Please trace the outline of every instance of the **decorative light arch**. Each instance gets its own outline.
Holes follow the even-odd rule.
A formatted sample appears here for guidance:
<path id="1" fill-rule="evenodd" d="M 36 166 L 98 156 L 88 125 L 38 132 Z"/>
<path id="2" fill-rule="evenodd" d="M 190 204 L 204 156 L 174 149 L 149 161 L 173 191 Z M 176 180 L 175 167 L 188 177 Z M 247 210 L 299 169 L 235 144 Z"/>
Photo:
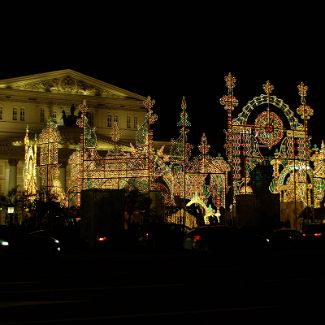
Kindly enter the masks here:
<path id="1" fill-rule="evenodd" d="M 278 108 L 283 112 L 287 119 L 290 125 L 290 129 L 297 129 L 302 128 L 302 125 L 294 115 L 294 112 L 290 109 L 288 104 L 284 103 L 284 101 L 275 96 L 269 96 L 266 94 L 261 94 L 260 96 L 256 96 L 245 105 L 242 109 L 241 113 L 238 114 L 238 117 L 233 120 L 233 124 L 241 125 L 245 125 L 252 111 L 257 107 L 266 104 L 271 104 Z"/>

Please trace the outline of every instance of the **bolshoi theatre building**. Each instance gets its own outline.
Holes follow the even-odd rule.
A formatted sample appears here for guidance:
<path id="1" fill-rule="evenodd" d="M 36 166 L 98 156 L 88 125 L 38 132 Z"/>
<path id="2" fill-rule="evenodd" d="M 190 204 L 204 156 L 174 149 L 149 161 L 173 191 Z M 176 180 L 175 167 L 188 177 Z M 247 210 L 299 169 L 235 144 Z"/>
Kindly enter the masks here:
<path id="1" fill-rule="evenodd" d="M 90 124 L 96 128 L 98 150 L 106 149 L 113 145 L 112 138 L 113 126 L 117 123 L 120 133 L 119 143 L 127 149 L 129 144 L 134 142 L 138 126 L 144 122 L 147 111 L 143 104 L 145 97 L 72 70 L 62 70 L 6 79 L 0 80 L 0 195 L 7 195 L 10 190 L 16 189 L 24 190 L 24 167 L 25 159 L 24 138 L 27 131 L 30 138 L 37 137 L 47 125 L 49 118 L 57 124 L 61 136 L 59 160 L 60 180 L 63 188 L 65 184 L 65 170 L 67 162 L 69 156 L 80 142 L 80 129 L 75 123 L 78 117 L 80 105 L 86 101 L 88 109 L 88 119 Z"/>

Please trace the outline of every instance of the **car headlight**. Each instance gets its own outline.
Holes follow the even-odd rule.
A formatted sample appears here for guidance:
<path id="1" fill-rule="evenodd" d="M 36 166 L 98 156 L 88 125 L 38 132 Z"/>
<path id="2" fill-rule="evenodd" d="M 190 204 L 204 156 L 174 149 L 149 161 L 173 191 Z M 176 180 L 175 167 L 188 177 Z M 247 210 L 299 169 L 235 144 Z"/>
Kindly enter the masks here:
<path id="1" fill-rule="evenodd" d="M 0 238 L 0 246 L 9 246 L 9 242 L 5 240 L 1 240 Z"/>

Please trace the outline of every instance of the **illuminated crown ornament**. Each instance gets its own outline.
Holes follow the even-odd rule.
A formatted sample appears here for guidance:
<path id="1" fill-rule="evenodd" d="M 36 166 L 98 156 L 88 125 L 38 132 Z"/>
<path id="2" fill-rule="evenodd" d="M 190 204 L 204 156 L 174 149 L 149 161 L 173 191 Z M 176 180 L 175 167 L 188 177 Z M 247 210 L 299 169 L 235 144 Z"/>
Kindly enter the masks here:
<path id="1" fill-rule="evenodd" d="M 147 113 L 145 117 L 146 119 L 137 130 L 136 139 L 136 143 L 138 147 L 143 146 L 147 146 L 149 140 L 148 137 L 152 137 L 152 132 L 150 129 L 150 125 L 154 124 L 155 122 L 158 118 L 157 114 L 153 114 L 152 106 L 153 107 L 155 103 L 155 102 L 149 95 L 143 102 L 144 107 L 147 109 Z"/>
<path id="2" fill-rule="evenodd" d="M 226 82 L 226 86 L 228 89 L 228 94 L 223 96 L 220 100 L 220 104 L 223 105 L 225 110 L 233 110 L 235 106 L 236 108 L 238 105 L 238 101 L 233 95 L 233 89 L 235 86 L 236 78 L 232 76 L 232 75 L 229 71 L 229 73 L 224 79 Z"/>
<path id="3" fill-rule="evenodd" d="M 224 77 L 224 79 L 226 82 L 226 87 L 229 89 L 233 89 L 235 86 L 235 82 L 237 81 L 235 77 L 232 76 L 231 72 L 229 72 L 227 76 Z"/>
<path id="4" fill-rule="evenodd" d="M 263 83 L 263 89 L 268 96 L 271 94 L 274 89 L 274 86 L 271 84 L 270 83 L 268 79 L 264 85 Z"/>
<path id="5" fill-rule="evenodd" d="M 199 151 L 204 155 L 208 154 L 210 147 L 210 146 L 207 142 L 207 138 L 205 134 L 206 133 L 203 133 L 201 138 L 201 142 L 198 146 Z"/>
<path id="6" fill-rule="evenodd" d="M 155 123 L 155 122 L 158 118 L 157 114 L 153 114 L 152 106 L 153 107 L 155 103 L 155 100 L 151 99 L 151 98 L 149 95 L 146 100 L 143 101 L 144 106 L 147 110 L 148 111 L 146 115 L 146 117 L 148 121 L 151 125 Z"/>
<path id="7" fill-rule="evenodd" d="M 312 108 L 310 106 L 306 105 L 306 99 L 308 87 L 302 82 L 297 86 L 299 93 L 299 94 L 301 97 L 301 105 L 297 108 L 297 112 L 301 117 L 304 120 L 308 120 L 313 114 L 314 113 Z"/>

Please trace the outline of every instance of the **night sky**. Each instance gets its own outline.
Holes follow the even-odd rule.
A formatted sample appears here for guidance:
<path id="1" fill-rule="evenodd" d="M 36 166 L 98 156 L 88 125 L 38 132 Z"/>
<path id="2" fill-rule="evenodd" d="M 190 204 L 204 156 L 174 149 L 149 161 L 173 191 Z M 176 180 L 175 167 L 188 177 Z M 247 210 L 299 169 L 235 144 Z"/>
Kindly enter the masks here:
<path id="1" fill-rule="evenodd" d="M 324 125 L 325 121 L 324 62 L 325 55 L 322 42 L 320 9 L 310 3 L 308 7 L 259 7 L 246 3 L 240 7 L 234 2 L 223 6 L 213 7 L 212 1 L 196 3 L 191 6 L 185 1 L 183 7 L 180 2 L 158 1 L 142 5 L 126 2 L 102 7 L 103 2 L 93 1 L 86 6 L 61 3 L 57 1 L 54 8 L 29 7 L 23 8 L 20 4 L 19 11 L 12 15 L 7 11 L 3 21 L 0 79 L 64 69 L 71 69 L 144 96 L 151 96 L 156 102 L 154 110 L 159 116 L 154 128 L 155 138 L 167 140 L 178 137 L 177 123 L 181 109 L 182 96 L 186 97 L 189 119 L 192 125 L 189 134 L 189 140 L 195 147 L 199 144 L 202 133 L 205 132 L 213 154 L 223 151 L 225 136 L 223 131 L 226 127 L 226 112 L 218 101 L 227 91 L 223 77 L 230 72 L 238 79 L 233 93 L 239 101 L 239 106 L 234 112 L 235 117 L 248 100 L 263 93 L 262 85 L 268 80 L 274 85 L 273 94 L 285 101 L 295 113 L 300 103 L 297 86 L 302 81 L 308 86 L 307 103 L 315 110 L 309 124 L 312 143 L 318 145 L 325 138 Z"/>

